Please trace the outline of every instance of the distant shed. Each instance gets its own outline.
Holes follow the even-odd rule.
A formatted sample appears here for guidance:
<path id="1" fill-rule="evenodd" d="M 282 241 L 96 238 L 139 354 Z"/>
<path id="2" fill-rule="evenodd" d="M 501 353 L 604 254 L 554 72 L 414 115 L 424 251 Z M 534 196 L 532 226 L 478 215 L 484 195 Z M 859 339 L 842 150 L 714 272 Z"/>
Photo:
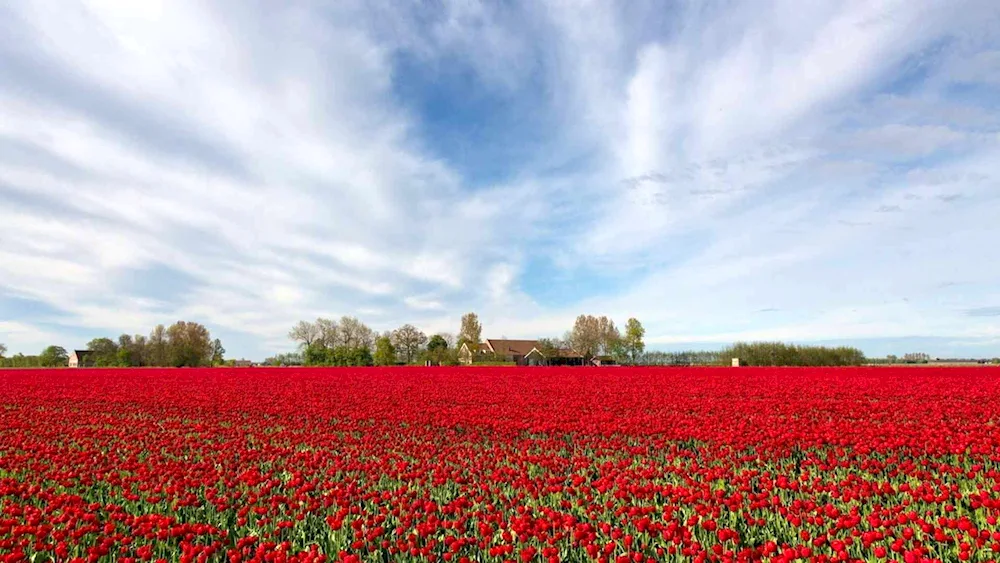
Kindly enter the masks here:
<path id="1" fill-rule="evenodd" d="M 86 367 L 90 365 L 90 361 L 93 355 L 93 351 L 89 350 L 75 350 L 69 355 L 68 366 L 71 368 Z"/>

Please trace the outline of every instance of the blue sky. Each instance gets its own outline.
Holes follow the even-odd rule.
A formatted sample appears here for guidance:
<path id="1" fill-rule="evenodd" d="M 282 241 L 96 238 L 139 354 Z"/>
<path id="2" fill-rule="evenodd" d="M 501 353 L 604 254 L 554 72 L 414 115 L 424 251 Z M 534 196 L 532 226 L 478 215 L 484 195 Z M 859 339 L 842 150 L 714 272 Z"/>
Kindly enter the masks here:
<path id="1" fill-rule="evenodd" d="M 0 4 L 0 340 L 14 352 L 34 353 L 51 342 L 75 348 L 95 336 L 140 332 L 180 319 L 201 321 L 224 340 L 231 355 L 258 359 L 293 347 L 285 333 L 296 320 L 354 315 L 381 331 L 409 321 L 429 332 L 456 331 L 461 313 L 478 311 L 487 336 L 561 336 L 580 312 L 643 320 L 651 348 L 709 347 L 741 338 L 856 343 L 872 354 L 924 351 L 937 355 L 1000 355 L 1000 3 L 989 1 L 478 2 L 471 0 L 330 2 L 41 0 Z"/>

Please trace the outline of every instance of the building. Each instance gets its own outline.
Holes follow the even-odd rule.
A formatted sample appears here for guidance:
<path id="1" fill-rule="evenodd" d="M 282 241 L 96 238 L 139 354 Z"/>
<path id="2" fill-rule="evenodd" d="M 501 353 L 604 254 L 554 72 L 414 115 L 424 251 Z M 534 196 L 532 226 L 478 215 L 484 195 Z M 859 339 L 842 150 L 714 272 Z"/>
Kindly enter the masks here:
<path id="1" fill-rule="evenodd" d="M 511 362 L 517 365 L 584 365 L 583 357 L 570 349 L 546 350 L 535 340 L 487 339 L 474 350 L 467 343 L 463 344 L 459 351 L 459 360 L 461 364 L 470 365 L 478 358 L 487 357 L 499 362 Z"/>
<path id="2" fill-rule="evenodd" d="M 617 361 L 611 356 L 607 355 L 597 356 L 591 359 L 591 364 L 598 367 L 603 366 L 612 366 L 617 365 Z"/>
<path id="3" fill-rule="evenodd" d="M 69 356 L 68 367 L 72 368 L 83 367 L 87 367 L 91 365 L 91 359 L 93 355 L 93 351 L 89 350 L 74 350 Z"/>
<path id="4" fill-rule="evenodd" d="M 463 343 L 458 352 L 459 363 L 466 365 L 471 365 L 477 357 L 490 353 L 490 351 L 486 343 L 480 343 L 474 351 L 470 346 L 469 343 Z"/>

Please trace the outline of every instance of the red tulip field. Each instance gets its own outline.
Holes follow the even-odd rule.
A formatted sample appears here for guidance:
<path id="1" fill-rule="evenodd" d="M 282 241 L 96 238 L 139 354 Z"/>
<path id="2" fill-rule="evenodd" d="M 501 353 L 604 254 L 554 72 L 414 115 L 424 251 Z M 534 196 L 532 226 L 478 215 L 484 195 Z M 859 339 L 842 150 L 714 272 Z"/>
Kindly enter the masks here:
<path id="1" fill-rule="evenodd" d="M 454 561 L 512 562 L 581 561 L 1000 561 L 1000 368 L 900 368 L 322 368 L 10 370 L 0 372 L 0 561 Z"/>

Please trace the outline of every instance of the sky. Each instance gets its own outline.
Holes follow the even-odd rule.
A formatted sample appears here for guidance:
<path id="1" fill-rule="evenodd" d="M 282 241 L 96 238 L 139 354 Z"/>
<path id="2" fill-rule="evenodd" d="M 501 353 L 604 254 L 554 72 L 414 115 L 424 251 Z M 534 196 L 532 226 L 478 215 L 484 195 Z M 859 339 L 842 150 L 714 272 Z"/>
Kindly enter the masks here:
<path id="1" fill-rule="evenodd" d="M 581 313 L 642 320 L 649 349 L 708 348 L 736 340 L 849 343 L 873 355 L 925 352 L 940 356 L 1000 356 L 1000 4 L 994 0 L 726 1 L 491 1 L 38 0 L 0 3 L 0 339 L 12 352 L 36 353 L 49 343 L 78 348 L 94 337 L 138 333 L 181 319 L 201 322 L 224 341 L 229 356 L 256 359 L 295 348 L 286 333 L 297 320 L 352 315 L 381 331 L 409 322 L 429 332 L 457 332 L 461 313 L 478 312 L 487 338 L 561 336 Z"/>

